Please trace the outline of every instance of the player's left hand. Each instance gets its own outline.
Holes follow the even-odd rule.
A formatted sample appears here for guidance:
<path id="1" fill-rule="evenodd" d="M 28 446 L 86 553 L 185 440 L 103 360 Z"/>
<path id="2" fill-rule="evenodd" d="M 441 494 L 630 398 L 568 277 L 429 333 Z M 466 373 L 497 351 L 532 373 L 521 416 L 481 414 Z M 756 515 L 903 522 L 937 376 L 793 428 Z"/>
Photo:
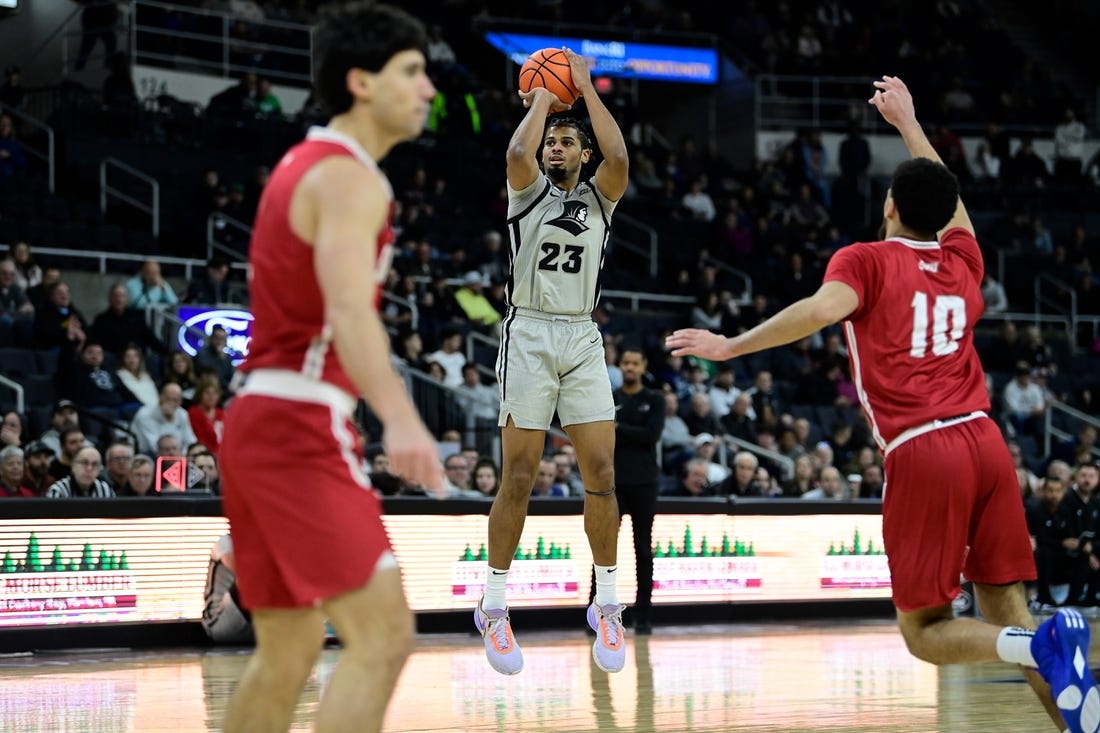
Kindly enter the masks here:
<path id="1" fill-rule="evenodd" d="M 666 347 L 672 349 L 672 356 L 689 356 L 693 355 L 715 361 L 725 361 L 733 356 L 728 339 L 720 334 L 700 329 L 681 329 L 674 332 L 666 338 Z"/>
<path id="2" fill-rule="evenodd" d="M 534 87 L 527 92 L 517 92 L 525 109 L 529 109 L 540 99 L 545 99 L 549 101 L 548 115 L 571 110 L 571 105 L 564 103 L 552 92 L 542 87 Z"/>
<path id="3" fill-rule="evenodd" d="M 580 55 L 568 48 L 563 46 L 561 50 L 566 56 L 570 65 L 570 71 L 573 82 L 581 96 L 583 97 L 594 91 L 594 87 L 592 83 L 590 69 L 586 58 Z"/>

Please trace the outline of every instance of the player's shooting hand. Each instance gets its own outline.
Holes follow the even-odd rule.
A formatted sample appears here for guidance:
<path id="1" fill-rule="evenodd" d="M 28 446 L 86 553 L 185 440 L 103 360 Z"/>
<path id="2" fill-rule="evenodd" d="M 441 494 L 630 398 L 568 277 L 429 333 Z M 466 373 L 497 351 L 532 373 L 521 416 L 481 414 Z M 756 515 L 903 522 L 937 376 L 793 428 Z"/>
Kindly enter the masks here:
<path id="1" fill-rule="evenodd" d="M 912 96 L 903 81 L 896 77 L 883 76 L 881 81 L 872 82 L 877 90 L 868 102 L 876 107 L 885 120 L 895 127 L 899 127 L 916 122 L 915 109 Z"/>
<path id="2" fill-rule="evenodd" d="M 666 338 L 666 347 L 672 349 L 672 356 L 688 356 L 693 355 L 715 361 L 724 361 L 734 356 L 728 339 L 720 334 L 700 329 L 681 329 L 674 332 Z"/>
<path id="3" fill-rule="evenodd" d="M 386 455 L 390 457 L 391 473 L 399 476 L 409 483 L 422 485 L 431 494 L 437 498 L 444 498 L 444 476 L 437 443 L 424 426 L 417 416 L 407 419 L 394 421 L 387 425 L 383 437 L 383 445 Z"/>
<path id="4" fill-rule="evenodd" d="M 571 110 L 571 105 L 563 103 L 554 93 L 543 87 L 533 87 L 527 92 L 517 92 L 523 101 L 524 108 L 530 108 L 536 104 L 541 98 L 546 98 L 549 102 L 547 114 L 551 114 Z"/>
<path id="5" fill-rule="evenodd" d="M 571 76 L 574 84 L 583 97 L 594 91 L 594 87 L 591 80 L 591 74 L 589 65 L 587 59 L 566 47 L 562 47 L 562 51 L 566 56 L 569 62 Z"/>

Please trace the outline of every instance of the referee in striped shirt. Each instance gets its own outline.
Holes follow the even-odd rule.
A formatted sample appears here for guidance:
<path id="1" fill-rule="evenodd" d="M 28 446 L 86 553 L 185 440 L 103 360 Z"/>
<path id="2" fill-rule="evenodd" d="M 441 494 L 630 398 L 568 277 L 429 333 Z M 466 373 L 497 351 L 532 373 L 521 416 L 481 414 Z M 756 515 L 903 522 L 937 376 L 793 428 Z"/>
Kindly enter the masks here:
<path id="1" fill-rule="evenodd" d="M 85 447 L 78 451 L 72 462 L 72 474 L 52 484 L 46 491 L 46 498 L 111 498 L 116 495 L 107 482 L 99 478 L 103 464 L 99 450 L 93 447 Z"/>

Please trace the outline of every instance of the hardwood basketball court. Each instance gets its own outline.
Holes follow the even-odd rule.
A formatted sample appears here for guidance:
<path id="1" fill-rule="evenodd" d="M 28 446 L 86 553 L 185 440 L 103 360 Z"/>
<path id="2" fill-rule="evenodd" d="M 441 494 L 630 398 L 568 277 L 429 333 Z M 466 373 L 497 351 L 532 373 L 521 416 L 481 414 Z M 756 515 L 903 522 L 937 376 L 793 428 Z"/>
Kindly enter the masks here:
<path id="1" fill-rule="evenodd" d="M 480 638 L 472 635 L 423 635 L 404 672 L 387 720 L 386 731 L 567 733 L 573 731 L 612 733 L 829 731 L 833 733 L 1032 733 L 1055 730 L 1015 668 L 1008 664 L 955 666 L 938 669 L 910 657 L 892 621 L 874 620 L 658 627 L 652 637 L 631 638 L 626 667 L 620 674 L 606 675 L 591 663 L 591 639 L 582 632 L 537 632 L 525 627 L 520 611 L 514 623 L 525 653 L 526 669 L 517 677 L 498 676 L 485 662 Z M 217 731 L 249 650 L 236 648 L 158 651 L 83 650 L 0 657 L 0 730 L 15 732 Z M 326 648 L 298 708 L 293 731 L 307 731 L 321 692 L 341 652 Z"/>

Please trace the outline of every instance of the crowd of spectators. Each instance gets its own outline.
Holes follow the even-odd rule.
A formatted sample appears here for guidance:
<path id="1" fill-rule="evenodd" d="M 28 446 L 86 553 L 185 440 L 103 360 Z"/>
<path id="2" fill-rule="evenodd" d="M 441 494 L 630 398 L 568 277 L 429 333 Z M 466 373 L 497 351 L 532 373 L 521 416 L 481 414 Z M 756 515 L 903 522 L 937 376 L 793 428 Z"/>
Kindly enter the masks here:
<path id="1" fill-rule="evenodd" d="M 693 297 L 695 304 L 652 321 L 606 305 L 595 313 L 605 335 L 610 379 L 616 379 L 615 349 L 624 343 L 643 343 L 653 368 L 648 385 L 665 392 L 666 420 L 661 442 L 664 495 L 830 499 L 882 497 L 882 465 L 855 394 L 841 335 L 830 330 L 783 349 L 726 364 L 669 358 L 659 347 L 666 328 L 689 324 L 736 334 L 817 288 L 831 254 L 855 239 L 873 235 L 882 192 L 870 185 L 871 149 L 863 130 L 854 123 L 836 152 L 839 175 L 832 175 L 821 130 L 800 130 L 773 157 L 738 170 L 717 147 L 686 136 L 669 148 L 632 136 L 631 186 L 622 205 L 662 232 L 662 269 L 657 282 L 635 276 L 611 256 L 607 276 L 623 284 Z M 444 462 L 452 497 L 492 496 L 500 472 L 477 438 L 494 430 L 497 399 L 490 358 L 468 358 L 471 333 L 494 337 L 506 312 L 503 292 L 507 276 L 504 182 L 457 175 L 474 161 L 503 160 L 503 145 L 523 111 L 512 94 L 482 87 L 467 63 L 454 26 L 432 27 L 431 69 L 440 92 L 426 136 L 433 148 L 405 147 L 385 162 L 396 193 L 394 226 L 399 238 L 383 312 L 398 358 L 419 375 L 413 389 L 436 391 L 443 398 L 422 403 L 426 419 L 447 447 Z M 934 144 L 971 191 L 1004 188 L 1034 193 L 1055 185 L 1096 186 L 1081 144 L 1086 133 L 1068 97 L 1027 60 L 990 69 L 963 45 L 961 28 L 1004 41 L 996 22 L 969 3 L 939 2 L 916 13 L 895 9 L 873 15 L 843 2 L 796 0 L 771 4 L 749 2 L 734 20 L 710 23 L 705 10 L 691 16 L 659 3 L 586 2 L 584 16 L 638 30 L 721 30 L 742 54 L 750 72 L 877 74 L 889 37 L 908 38 L 897 55 L 919 99 L 927 99 Z M 121 424 L 134 434 L 135 464 L 142 455 L 172 455 L 200 443 L 217 456 L 216 438 L 233 368 L 222 333 L 209 333 L 197 358 L 169 348 L 145 327 L 144 309 L 184 302 L 246 303 L 246 291 L 227 277 L 228 263 L 212 259 L 205 275 L 178 293 L 166 284 L 154 260 L 110 288 L 108 308 L 89 320 L 73 301 L 59 269 L 37 266 L 27 244 L 16 244 L 0 267 L 0 344 L 55 351 L 59 355 L 55 460 L 60 468 L 79 458 L 59 441 L 71 406 Z M 979 334 L 996 414 L 1028 477 L 1044 475 L 1053 457 L 1041 454 L 1041 411 L 1055 398 L 1094 413 L 1096 385 L 1069 370 L 1064 357 L 1075 344 L 1045 343 L 1045 334 L 1030 326 L 1021 338 L 1007 321 L 1001 334 Z M 1080 313 L 1100 315 L 1100 298 L 1090 256 L 1093 232 L 1082 223 L 1070 233 L 1048 229 L 1043 212 L 1019 209 L 980 232 L 986 248 L 1018 255 L 1075 286 Z M 216 212 L 249 224 L 274 160 L 254 159 L 242 172 L 209 167 L 181 199 L 196 223 Z M 207 111 L 258 123 L 280 118 L 301 126 L 317 118 L 311 101 L 298 112 L 284 109 L 261 75 L 251 74 L 209 103 Z M 1054 126 L 1055 159 L 1044 161 L 1026 139 L 990 124 L 976 155 L 967 157 L 951 127 L 989 120 Z M 545 461 L 533 493 L 545 497 L 582 495 L 569 445 Z M 308 4 L 233 2 L 207 5 L 241 14 L 240 34 L 257 18 L 305 20 Z M 990 311 L 1019 311 L 1033 306 L 990 272 L 982 288 Z M 377 486 L 387 493 L 418 493 L 387 473 L 385 456 L 374 449 L 368 466 Z M 0 117 L 0 175 L 16 175 L 18 142 Z M 226 247 L 247 247 L 240 232 L 226 226 L 214 235 Z M 532 9 L 559 18 L 575 3 L 564 0 Z M 481 15 L 509 15 L 508 5 L 487 1 Z M 608 102 L 626 121 L 627 103 L 614 90 Z M 753 296 L 745 303 L 743 282 L 730 268 L 749 273 Z M 108 451 L 117 436 L 108 429 L 93 437 Z M 46 436 L 12 445 L 47 447 Z M 96 488 L 85 481 L 70 492 L 85 495 Z M 48 488 L 41 478 L 28 489 L 41 496 Z M 112 487 L 120 494 L 125 483 L 117 472 Z"/>
<path id="2" fill-rule="evenodd" d="M 4 354 L 4 368 L 11 376 L 45 385 L 44 392 L 28 394 L 29 414 L 7 411 L 0 436 L 6 463 L 12 465 L 0 482 L 1 493 L 52 497 L 81 496 L 147 495 L 152 484 L 152 458 L 177 458 L 185 452 L 202 459 L 195 464 L 209 469 L 200 489 L 217 492 L 216 463 L 224 417 L 222 405 L 230 395 L 236 353 L 230 348 L 224 328 L 216 325 L 206 334 L 196 356 L 169 347 L 148 324 L 147 310 L 174 306 L 182 300 L 162 275 L 158 261 L 148 259 L 130 279 L 120 279 L 109 286 L 107 307 L 90 319 L 77 306 L 59 268 L 38 265 L 29 245 L 16 242 L 0 264 L 0 346 Z M 223 292 L 229 263 L 214 257 L 203 273 L 188 283 L 182 301 L 216 305 L 215 294 Z M 41 432 L 33 433 L 30 411 L 44 410 Z M 40 368 L 27 368 L 10 359 L 24 355 L 30 365 L 45 360 Z M 15 480 L 15 463 L 25 469 L 23 479 Z"/>

